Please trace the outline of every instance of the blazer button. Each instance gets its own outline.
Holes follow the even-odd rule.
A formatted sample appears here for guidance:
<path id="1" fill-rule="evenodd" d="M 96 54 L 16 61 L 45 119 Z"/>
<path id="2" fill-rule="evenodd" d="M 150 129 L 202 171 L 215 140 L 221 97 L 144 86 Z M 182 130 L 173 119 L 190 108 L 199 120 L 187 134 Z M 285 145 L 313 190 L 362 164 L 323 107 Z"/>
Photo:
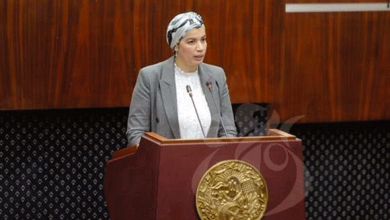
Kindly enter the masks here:
<path id="1" fill-rule="evenodd" d="M 156 117 L 156 122 L 159 123 L 159 119 L 160 118 Z"/>

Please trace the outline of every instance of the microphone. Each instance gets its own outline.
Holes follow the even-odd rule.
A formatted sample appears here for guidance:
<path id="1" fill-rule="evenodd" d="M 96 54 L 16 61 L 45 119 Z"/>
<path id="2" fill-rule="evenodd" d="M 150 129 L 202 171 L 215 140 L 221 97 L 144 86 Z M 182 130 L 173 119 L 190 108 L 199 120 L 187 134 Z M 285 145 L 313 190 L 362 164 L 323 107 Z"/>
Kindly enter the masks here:
<path id="1" fill-rule="evenodd" d="M 197 109 L 194 102 L 192 94 L 192 91 L 190 85 L 188 85 L 186 86 L 187 92 L 189 95 L 192 101 L 197 117 L 198 121 L 202 131 L 204 137 L 206 137 L 205 132 L 204 132 L 202 124 L 198 114 Z"/>
<path id="2" fill-rule="evenodd" d="M 206 82 L 206 85 L 211 94 L 214 105 L 219 114 L 220 119 L 222 127 L 225 133 L 225 136 L 227 136 L 227 134 L 223 121 L 222 117 L 222 113 L 220 112 L 218 108 L 212 92 L 212 83 L 210 82 Z M 215 81 L 215 82 L 217 86 L 219 91 L 219 87 L 217 81 Z"/>

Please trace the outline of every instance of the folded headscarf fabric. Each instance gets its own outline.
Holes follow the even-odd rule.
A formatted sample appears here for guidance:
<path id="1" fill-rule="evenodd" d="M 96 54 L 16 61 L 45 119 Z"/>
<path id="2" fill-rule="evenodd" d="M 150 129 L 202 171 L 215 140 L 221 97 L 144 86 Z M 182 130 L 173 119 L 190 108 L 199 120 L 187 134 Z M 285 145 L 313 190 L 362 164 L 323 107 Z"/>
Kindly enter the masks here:
<path id="1" fill-rule="evenodd" d="M 198 28 L 202 26 L 204 24 L 203 21 L 202 17 L 198 14 L 194 12 L 188 12 L 177 15 L 173 18 L 169 24 L 167 30 L 166 36 L 168 45 L 172 50 L 187 33 L 189 31 L 194 28 Z"/>

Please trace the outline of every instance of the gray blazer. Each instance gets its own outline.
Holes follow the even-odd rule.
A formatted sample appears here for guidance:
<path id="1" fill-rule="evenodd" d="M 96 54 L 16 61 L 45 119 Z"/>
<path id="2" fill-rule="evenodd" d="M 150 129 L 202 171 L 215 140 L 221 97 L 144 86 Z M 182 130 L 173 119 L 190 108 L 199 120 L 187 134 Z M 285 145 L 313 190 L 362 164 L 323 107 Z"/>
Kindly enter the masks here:
<path id="1" fill-rule="evenodd" d="M 126 134 L 128 139 L 129 145 L 139 144 L 141 137 L 144 133 L 149 131 L 157 133 L 167 138 L 180 138 L 180 132 L 178 119 L 176 91 L 174 69 L 174 58 L 172 57 L 164 61 L 150 66 L 142 68 L 139 73 L 132 97 L 129 114 Z M 207 137 L 219 137 L 223 136 L 234 137 L 237 135 L 236 128 L 234 122 L 228 87 L 226 83 L 226 77 L 223 68 L 203 63 L 199 65 L 198 71 L 203 89 L 211 114 L 211 125 Z M 222 127 L 220 120 L 219 112 L 221 113 L 223 122 L 226 130 L 226 134 Z M 212 83 L 211 93 L 206 85 L 207 82 Z M 216 105 L 214 104 L 213 97 L 214 97 Z"/>

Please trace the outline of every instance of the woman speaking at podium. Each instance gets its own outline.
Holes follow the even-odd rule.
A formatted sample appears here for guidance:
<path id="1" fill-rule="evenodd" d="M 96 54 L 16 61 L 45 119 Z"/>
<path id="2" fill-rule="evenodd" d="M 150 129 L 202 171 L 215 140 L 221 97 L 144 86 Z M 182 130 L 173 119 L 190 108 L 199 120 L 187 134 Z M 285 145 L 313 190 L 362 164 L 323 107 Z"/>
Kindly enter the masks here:
<path id="1" fill-rule="evenodd" d="M 172 57 L 162 62 L 142 68 L 139 73 L 134 89 L 130 106 L 126 135 L 130 146 L 139 144 L 142 135 L 146 132 L 154 132 L 167 138 L 182 138 L 231 137 L 237 136 L 225 73 L 222 68 L 216 66 L 203 63 L 207 48 L 206 33 L 205 26 L 201 16 L 193 12 L 187 12 L 175 16 L 168 25 L 166 35 L 167 43 L 174 53 Z"/>

